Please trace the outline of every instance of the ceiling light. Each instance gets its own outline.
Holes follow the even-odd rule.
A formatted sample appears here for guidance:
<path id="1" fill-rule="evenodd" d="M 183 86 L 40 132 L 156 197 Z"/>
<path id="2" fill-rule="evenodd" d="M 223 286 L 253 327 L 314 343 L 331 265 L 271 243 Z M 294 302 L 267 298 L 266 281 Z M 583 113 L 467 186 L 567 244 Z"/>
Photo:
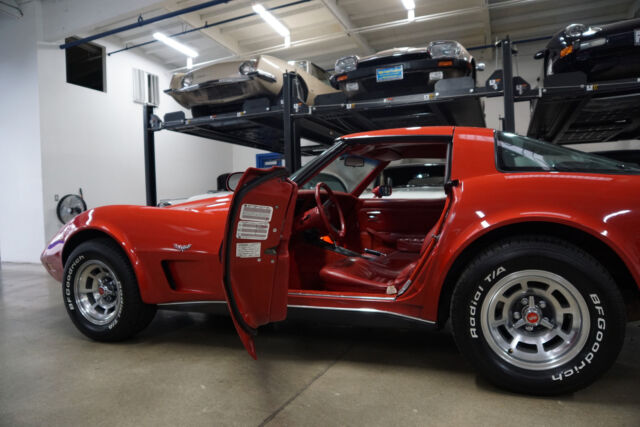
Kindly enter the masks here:
<path id="1" fill-rule="evenodd" d="M 191 48 L 159 32 L 153 34 L 154 38 L 175 49 L 189 57 L 193 58 L 198 56 L 198 52 Z"/>
<path id="2" fill-rule="evenodd" d="M 255 12 L 267 23 L 278 33 L 285 39 L 285 47 L 289 47 L 290 43 L 290 33 L 289 29 L 285 26 L 276 18 L 272 14 L 266 10 L 262 4 L 254 4 L 252 7 Z"/>
<path id="3" fill-rule="evenodd" d="M 401 0 L 404 7 L 408 10 L 415 9 L 415 1 L 413 0 Z"/>
<path id="4" fill-rule="evenodd" d="M 403 5 L 407 11 L 408 17 L 407 15 L 407 20 L 412 22 L 415 18 L 415 1 L 413 0 L 401 0 Z"/>

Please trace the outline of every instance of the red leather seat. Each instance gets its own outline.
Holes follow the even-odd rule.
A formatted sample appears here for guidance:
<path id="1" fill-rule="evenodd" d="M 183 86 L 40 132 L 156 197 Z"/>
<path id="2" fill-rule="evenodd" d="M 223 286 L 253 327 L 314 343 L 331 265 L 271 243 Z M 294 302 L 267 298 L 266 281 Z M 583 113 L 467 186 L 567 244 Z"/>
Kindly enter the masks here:
<path id="1" fill-rule="evenodd" d="M 417 264 L 417 260 L 425 251 L 435 232 L 436 225 L 425 236 L 419 254 L 398 251 L 386 256 L 381 256 L 375 259 L 368 259 L 356 257 L 349 257 L 332 264 L 326 266 L 321 269 L 319 274 L 327 290 L 381 293 L 395 294 L 404 284 Z M 401 267 L 396 266 L 401 257 L 407 257 Z"/>

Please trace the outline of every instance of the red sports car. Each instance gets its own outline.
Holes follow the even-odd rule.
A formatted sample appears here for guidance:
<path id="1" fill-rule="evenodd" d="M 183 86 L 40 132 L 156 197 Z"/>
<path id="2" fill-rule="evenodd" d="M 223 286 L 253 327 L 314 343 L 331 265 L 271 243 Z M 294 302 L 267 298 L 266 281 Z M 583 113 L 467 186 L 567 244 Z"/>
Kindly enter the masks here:
<path id="1" fill-rule="evenodd" d="M 478 128 L 435 127 L 394 129 L 346 136 L 290 177 L 283 168 L 246 170 L 234 192 L 169 207 L 105 206 L 84 212 L 62 228 L 42 254 L 42 262 L 51 275 L 62 282 L 63 302 L 75 326 L 88 337 L 105 342 L 126 339 L 147 326 L 158 308 L 187 306 L 194 310 L 216 303 L 226 303 L 241 339 L 250 354 L 255 358 L 254 337 L 259 326 L 285 319 L 288 307 L 298 310 L 327 310 L 379 314 L 443 327 L 450 317 L 456 342 L 462 352 L 481 374 L 500 386 L 520 392 L 546 394 L 565 392 L 587 386 L 612 365 L 623 343 L 627 314 L 637 309 L 640 279 L 640 168 L 504 132 Z M 440 197 L 390 198 L 391 182 L 374 189 L 371 185 L 385 168 L 404 163 L 446 164 L 443 192 Z M 339 192 L 317 178 L 323 175 L 341 183 Z"/>

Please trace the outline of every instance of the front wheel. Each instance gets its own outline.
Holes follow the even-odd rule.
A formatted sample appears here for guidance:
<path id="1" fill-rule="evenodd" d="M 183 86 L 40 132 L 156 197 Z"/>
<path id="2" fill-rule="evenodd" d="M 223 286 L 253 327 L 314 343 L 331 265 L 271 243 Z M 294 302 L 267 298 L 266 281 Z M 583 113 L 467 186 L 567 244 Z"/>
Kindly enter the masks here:
<path id="1" fill-rule="evenodd" d="M 626 324 L 622 299 L 614 280 L 599 262 L 581 249 L 559 239 L 539 237 L 519 237 L 505 240 L 485 250 L 465 269 L 457 284 L 452 298 L 451 315 L 455 340 L 461 351 L 483 376 L 500 386 L 513 391 L 534 394 L 557 394 L 577 390 L 593 382 L 613 364 L 622 346 Z"/>
<path id="2" fill-rule="evenodd" d="M 157 307 L 142 302 L 136 278 L 129 261 L 116 244 L 107 239 L 98 239 L 82 243 L 72 251 L 66 263 L 62 285 L 63 297 L 68 314 L 79 331 L 92 339 L 100 341 L 119 341 L 130 337 L 144 329 L 152 321 Z"/>

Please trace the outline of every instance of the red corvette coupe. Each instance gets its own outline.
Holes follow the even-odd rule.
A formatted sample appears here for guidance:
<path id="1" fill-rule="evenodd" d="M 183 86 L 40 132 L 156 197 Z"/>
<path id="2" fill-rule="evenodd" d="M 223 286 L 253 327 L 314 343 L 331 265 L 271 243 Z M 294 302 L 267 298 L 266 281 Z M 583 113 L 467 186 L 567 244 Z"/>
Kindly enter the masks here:
<path id="1" fill-rule="evenodd" d="M 234 192 L 164 208 L 135 206 L 105 206 L 84 212 L 62 228 L 42 254 L 42 262 L 52 276 L 61 281 L 65 307 L 77 328 L 88 337 L 103 341 L 123 340 L 148 326 L 157 308 L 188 306 L 195 310 L 214 303 L 226 303 L 241 339 L 250 354 L 255 358 L 254 337 L 259 326 L 285 319 L 288 307 L 307 310 L 335 310 L 379 314 L 442 327 L 450 317 L 457 346 L 478 371 L 496 384 L 515 391 L 540 394 L 562 393 L 587 386 L 612 365 L 623 343 L 627 314 L 637 309 L 640 268 L 640 168 L 504 132 L 475 128 L 434 127 L 385 130 L 342 137 L 328 150 L 291 176 L 282 168 L 246 170 Z M 443 191 L 407 198 L 389 198 L 390 183 L 372 190 L 371 185 L 386 167 L 404 163 L 446 164 Z M 329 176 L 343 191 L 335 191 L 317 177 Z M 408 179 L 419 184 L 422 177 Z"/>

